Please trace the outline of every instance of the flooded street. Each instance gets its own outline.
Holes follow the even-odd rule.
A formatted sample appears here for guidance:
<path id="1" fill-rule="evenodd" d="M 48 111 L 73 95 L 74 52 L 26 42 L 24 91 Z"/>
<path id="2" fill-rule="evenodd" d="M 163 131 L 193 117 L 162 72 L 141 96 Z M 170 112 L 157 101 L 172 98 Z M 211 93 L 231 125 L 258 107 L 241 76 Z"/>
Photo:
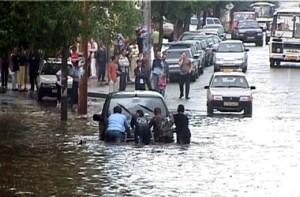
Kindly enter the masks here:
<path id="1" fill-rule="evenodd" d="M 93 113 L 101 110 L 103 99 L 89 98 L 89 120 L 76 119 L 76 114 L 69 112 L 69 120 L 65 123 L 60 122 L 60 113 L 55 107 L 55 101 L 44 102 L 39 104 L 28 96 L 14 96 L 20 93 L 11 93 L 11 97 L 0 95 L 1 118 L 0 145 L 0 197 L 21 196 L 106 196 L 151 196 L 155 197 L 172 196 L 221 197 L 248 196 L 280 197 L 284 196 L 293 197 L 300 196 L 300 189 L 298 185 L 300 181 L 300 107 L 298 103 L 300 98 L 300 69 L 291 65 L 277 69 L 270 69 L 268 58 L 268 46 L 256 47 L 249 45 L 249 67 L 246 74 L 250 85 L 255 85 L 256 89 L 254 93 L 253 118 L 245 118 L 239 114 L 217 114 L 211 118 L 206 116 L 205 94 L 204 85 L 206 86 L 213 71 L 212 67 L 205 68 L 204 73 L 197 81 L 191 85 L 191 99 L 187 101 L 178 99 L 179 92 L 177 83 L 170 84 L 167 90 L 166 100 L 171 110 L 175 109 L 180 102 L 185 105 L 190 118 L 190 126 L 192 134 L 191 145 L 181 146 L 174 144 L 163 145 L 159 144 L 146 146 L 140 148 L 130 144 L 118 146 L 106 144 L 98 139 L 98 126 L 90 119 Z"/>

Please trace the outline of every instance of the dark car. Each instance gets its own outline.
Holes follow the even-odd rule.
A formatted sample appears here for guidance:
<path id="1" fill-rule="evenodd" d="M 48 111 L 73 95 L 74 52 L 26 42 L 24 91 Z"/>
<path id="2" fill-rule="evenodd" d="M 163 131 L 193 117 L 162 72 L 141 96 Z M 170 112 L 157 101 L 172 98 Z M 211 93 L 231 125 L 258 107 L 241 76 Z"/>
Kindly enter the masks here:
<path id="1" fill-rule="evenodd" d="M 263 32 L 258 23 L 256 20 L 239 20 L 236 27 L 232 32 L 232 39 L 240 40 L 246 43 L 254 42 L 257 46 L 263 46 Z"/>
<path id="2" fill-rule="evenodd" d="M 170 113 L 162 95 L 160 93 L 153 91 L 126 91 L 122 92 L 109 93 L 107 96 L 101 113 L 97 113 L 93 115 L 93 120 L 99 122 L 99 132 L 100 140 L 105 140 L 105 134 L 107 127 L 107 123 L 109 115 L 113 113 L 113 108 L 116 106 L 120 106 L 122 109 L 122 114 L 126 115 L 129 126 L 133 115 L 135 115 L 137 109 L 143 109 L 145 116 L 149 121 L 154 115 L 153 111 L 155 107 L 161 107 L 162 116 L 166 117 L 170 117 Z M 130 137 L 128 140 L 132 140 Z"/>
<path id="3" fill-rule="evenodd" d="M 239 112 L 243 111 L 245 116 L 252 116 L 252 101 L 253 99 L 251 90 L 256 88 L 253 86 L 249 86 L 246 78 L 244 73 L 240 72 L 232 71 L 234 72 L 228 71 L 222 72 L 215 72 L 212 76 L 209 82 L 209 85 L 204 87 L 207 91 L 207 115 L 213 115 L 215 109 L 220 112 Z"/>

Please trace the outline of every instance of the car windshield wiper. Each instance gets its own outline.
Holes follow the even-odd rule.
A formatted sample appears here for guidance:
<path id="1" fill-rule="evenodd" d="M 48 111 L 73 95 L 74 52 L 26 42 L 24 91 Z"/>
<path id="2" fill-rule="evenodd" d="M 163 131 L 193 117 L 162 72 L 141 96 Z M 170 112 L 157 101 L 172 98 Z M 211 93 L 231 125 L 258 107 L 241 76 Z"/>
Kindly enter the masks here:
<path id="1" fill-rule="evenodd" d="M 219 85 L 220 86 L 216 85 L 218 86 L 213 86 L 213 88 L 223 88 L 227 86 L 223 86 Z"/>
<path id="2" fill-rule="evenodd" d="M 132 114 L 126 107 L 121 104 L 117 103 L 117 104 L 129 114 L 132 115 Z"/>
<path id="3" fill-rule="evenodd" d="M 140 104 L 137 104 L 140 106 L 149 111 L 153 113 L 154 111 L 148 107 Z"/>

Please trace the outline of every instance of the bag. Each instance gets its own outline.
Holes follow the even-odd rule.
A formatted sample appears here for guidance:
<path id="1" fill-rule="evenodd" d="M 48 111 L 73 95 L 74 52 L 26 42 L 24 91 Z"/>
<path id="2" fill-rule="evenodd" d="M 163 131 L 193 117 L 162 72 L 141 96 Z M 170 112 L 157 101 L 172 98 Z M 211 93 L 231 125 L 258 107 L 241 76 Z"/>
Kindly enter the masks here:
<path id="1" fill-rule="evenodd" d="M 158 141 L 166 143 L 170 143 L 174 141 L 173 136 L 173 131 L 172 127 L 173 123 L 165 117 L 164 116 L 161 120 L 161 121 L 159 129 L 160 130 L 159 133 L 160 133 Z"/>
<path id="2" fill-rule="evenodd" d="M 150 130 L 147 118 L 143 117 L 138 117 L 137 120 L 137 130 L 146 132 L 146 131 Z"/>

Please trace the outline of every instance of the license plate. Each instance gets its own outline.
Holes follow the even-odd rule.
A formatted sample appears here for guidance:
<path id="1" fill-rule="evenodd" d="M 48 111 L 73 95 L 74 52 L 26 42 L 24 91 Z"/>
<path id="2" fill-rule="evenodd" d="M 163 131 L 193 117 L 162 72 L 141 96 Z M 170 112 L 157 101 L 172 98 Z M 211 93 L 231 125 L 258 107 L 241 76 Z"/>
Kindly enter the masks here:
<path id="1" fill-rule="evenodd" d="M 224 102 L 224 106 L 238 106 L 238 102 Z"/>
<path id="2" fill-rule="evenodd" d="M 247 37 L 248 40 L 253 39 L 255 39 L 255 37 Z"/>
<path id="3" fill-rule="evenodd" d="M 52 93 L 57 93 L 57 89 L 52 89 Z"/>
<path id="4" fill-rule="evenodd" d="M 297 56 L 288 56 L 288 60 L 296 60 L 297 58 Z"/>

